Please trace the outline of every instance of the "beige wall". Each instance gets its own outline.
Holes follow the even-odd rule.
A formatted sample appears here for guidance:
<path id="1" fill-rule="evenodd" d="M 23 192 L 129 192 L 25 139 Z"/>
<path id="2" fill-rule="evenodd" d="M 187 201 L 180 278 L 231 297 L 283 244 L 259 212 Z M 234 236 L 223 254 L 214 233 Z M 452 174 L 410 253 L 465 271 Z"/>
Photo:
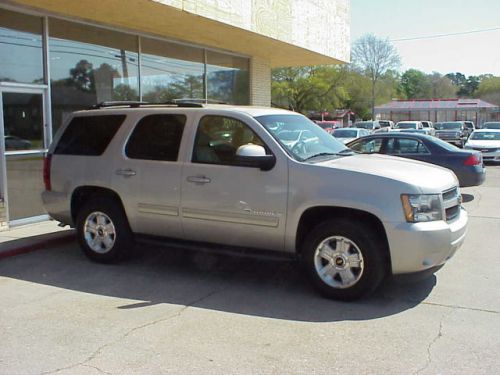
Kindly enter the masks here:
<path id="1" fill-rule="evenodd" d="M 257 58 L 252 58 L 250 61 L 250 104 L 258 106 L 271 106 L 271 68 L 268 61 Z"/>
<path id="2" fill-rule="evenodd" d="M 166 38 L 224 50 L 267 60 L 272 67 L 329 64 L 349 61 L 349 0 L 104 0 L 5 0 L 5 4 L 23 7 L 50 15 L 61 16 L 131 31 L 157 35 Z"/>

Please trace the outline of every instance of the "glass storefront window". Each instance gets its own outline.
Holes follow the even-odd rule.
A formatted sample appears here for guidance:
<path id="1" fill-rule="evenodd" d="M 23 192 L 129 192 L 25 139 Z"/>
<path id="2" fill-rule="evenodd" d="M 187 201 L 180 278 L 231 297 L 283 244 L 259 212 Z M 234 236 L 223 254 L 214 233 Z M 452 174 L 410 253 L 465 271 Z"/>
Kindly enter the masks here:
<path id="1" fill-rule="evenodd" d="M 43 83 L 43 63 L 42 40 L 42 19 L 40 18 L 0 9 L 0 81 L 24 83 Z"/>
<path id="2" fill-rule="evenodd" d="M 207 83 L 208 99 L 221 101 L 233 104 L 249 104 L 249 59 L 211 51 L 207 51 Z"/>
<path id="3" fill-rule="evenodd" d="M 94 104 L 105 101 L 122 100 L 138 100 L 139 96 L 138 70 L 138 58 L 137 37 L 105 29 L 54 19 L 49 20 L 49 41 L 53 127 L 54 131 L 60 126 L 66 115 L 76 110 L 87 108 Z"/>
<path id="4" fill-rule="evenodd" d="M 141 84 L 143 95 L 143 101 L 159 103 L 169 101 L 173 99 L 191 98 L 200 99 L 204 99 L 204 53 L 202 49 L 148 38 L 141 38 Z"/>
<path id="5" fill-rule="evenodd" d="M 17 151 L 39 149 L 44 149 L 43 138 L 43 100 L 41 94 L 19 93 L 2 92 L 2 98 L 4 129 L 4 138 L 6 151 Z"/>

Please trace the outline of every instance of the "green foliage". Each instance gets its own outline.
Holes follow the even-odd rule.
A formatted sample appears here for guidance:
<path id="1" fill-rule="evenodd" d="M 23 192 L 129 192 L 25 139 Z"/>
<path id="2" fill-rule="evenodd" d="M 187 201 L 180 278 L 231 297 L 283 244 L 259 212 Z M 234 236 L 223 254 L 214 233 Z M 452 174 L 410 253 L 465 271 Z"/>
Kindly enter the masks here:
<path id="1" fill-rule="evenodd" d="M 476 93 L 477 97 L 492 103 L 500 106 L 500 77 L 497 77 L 490 75 L 483 77 L 477 89 Z"/>
<path id="2" fill-rule="evenodd" d="M 419 99 L 442 98 L 454 98 L 457 94 L 457 89 L 454 85 L 452 79 L 447 76 L 443 76 L 439 73 L 435 72 L 431 74 L 425 74 L 425 73 L 415 69 L 409 69 L 402 74 L 400 84 L 401 92 L 405 95 L 407 99 Z"/>
<path id="3" fill-rule="evenodd" d="M 346 90 L 341 85 L 344 76 L 342 72 L 344 68 L 332 66 L 317 66 L 315 67 L 296 67 L 280 68 L 272 70 L 272 103 L 276 106 L 291 109 L 295 111 L 304 113 L 308 110 L 313 109 L 320 109 L 331 110 L 341 107 L 348 97 Z"/>

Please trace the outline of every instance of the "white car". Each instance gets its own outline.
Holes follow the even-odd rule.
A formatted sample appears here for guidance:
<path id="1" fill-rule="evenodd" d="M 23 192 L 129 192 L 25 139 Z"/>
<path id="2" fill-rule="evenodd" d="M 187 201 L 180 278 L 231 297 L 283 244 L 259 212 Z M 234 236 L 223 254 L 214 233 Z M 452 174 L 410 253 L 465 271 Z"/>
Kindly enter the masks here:
<path id="1" fill-rule="evenodd" d="M 500 130 L 490 129 L 482 129 L 473 131 L 464 146 L 465 149 L 473 149 L 481 152 L 483 156 L 483 161 L 500 161 Z"/>
<path id="2" fill-rule="evenodd" d="M 395 125 L 391 131 L 403 131 L 403 132 L 407 130 L 416 130 L 423 129 L 422 123 L 419 121 L 400 121 Z"/>
<path id="3" fill-rule="evenodd" d="M 339 140 L 345 144 L 351 141 L 360 137 L 370 135 L 370 132 L 364 129 L 352 128 L 344 128 L 340 129 L 337 129 L 333 131 L 332 135 Z"/>

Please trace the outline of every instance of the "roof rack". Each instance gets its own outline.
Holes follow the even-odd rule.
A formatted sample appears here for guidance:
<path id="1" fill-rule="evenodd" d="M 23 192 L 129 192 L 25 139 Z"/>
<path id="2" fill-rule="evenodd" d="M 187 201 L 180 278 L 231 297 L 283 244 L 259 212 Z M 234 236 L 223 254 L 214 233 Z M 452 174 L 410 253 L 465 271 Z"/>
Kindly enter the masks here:
<path id="1" fill-rule="evenodd" d="M 167 106 L 188 107 L 198 108 L 203 107 L 203 104 L 195 102 L 185 99 L 175 99 L 175 100 L 157 103 L 146 102 L 138 101 L 107 101 L 96 104 L 90 107 L 89 110 L 93 110 L 97 109 L 117 107 L 121 107 L 138 108 L 144 106 Z"/>

